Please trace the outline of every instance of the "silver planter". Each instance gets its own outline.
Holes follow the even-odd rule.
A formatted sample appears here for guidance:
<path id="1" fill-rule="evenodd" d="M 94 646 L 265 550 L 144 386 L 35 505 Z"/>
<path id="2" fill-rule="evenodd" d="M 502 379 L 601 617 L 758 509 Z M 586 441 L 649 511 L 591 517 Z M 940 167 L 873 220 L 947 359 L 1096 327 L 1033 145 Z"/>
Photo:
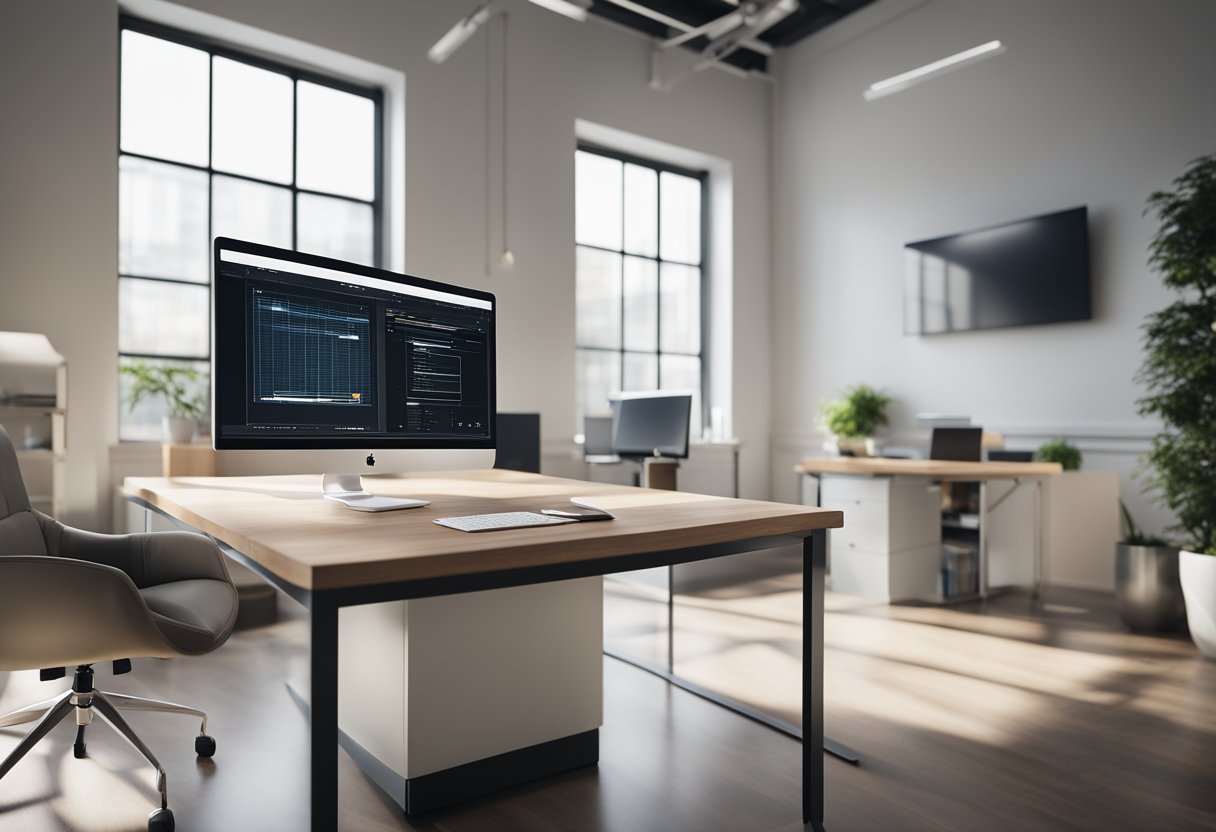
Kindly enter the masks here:
<path id="1" fill-rule="evenodd" d="M 1176 629 L 1186 616 L 1185 604 L 1180 582 L 1178 548 L 1166 546 L 1140 546 L 1117 543 L 1116 547 L 1115 584 L 1116 608 L 1124 623 L 1133 630 L 1148 631 L 1168 631 Z"/>

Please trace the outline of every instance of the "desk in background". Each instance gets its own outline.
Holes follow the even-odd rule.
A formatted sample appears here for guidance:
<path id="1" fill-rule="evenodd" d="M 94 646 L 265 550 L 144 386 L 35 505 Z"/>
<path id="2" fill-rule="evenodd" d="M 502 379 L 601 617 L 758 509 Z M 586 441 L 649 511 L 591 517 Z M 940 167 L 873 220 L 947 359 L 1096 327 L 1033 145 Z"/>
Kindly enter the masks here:
<path id="1" fill-rule="evenodd" d="M 955 602 L 986 597 L 993 590 L 989 583 L 989 516 L 1026 482 L 1034 485 L 1035 493 L 1032 539 L 1034 585 L 1040 591 L 1044 575 L 1042 529 L 1042 481 L 1063 471 L 1058 463 L 1030 462 L 976 462 L 847 457 L 806 459 L 795 469 L 802 478 L 814 478 L 820 487 L 813 499 L 802 489 L 804 502 L 848 511 L 848 525 L 832 534 L 832 581 L 834 590 L 865 595 L 887 601 L 924 600 Z M 938 581 L 942 555 L 940 484 L 952 482 L 979 482 L 978 533 L 978 590 L 975 594 L 942 597 Z M 992 481 L 1012 482 L 1012 489 L 991 500 L 989 491 Z"/>
<path id="2" fill-rule="evenodd" d="M 311 828 L 315 832 L 333 832 L 338 820 L 337 760 L 339 723 L 339 610 L 365 605 L 575 580 L 635 569 L 697 561 L 799 541 L 803 549 L 803 823 L 823 829 L 823 599 L 827 529 L 843 526 L 841 512 L 788 505 L 609 486 L 507 471 L 479 471 L 366 478 L 377 494 L 429 499 L 430 507 L 380 514 L 362 514 L 322 499 L 316 476 L 160 479 L 130 478 L 123 487 L 128 499 L 218 539 L 230 554 L 310 609 Z M 571 497 L 590 497 L 619 516 L 611 523 L 576 524 L 465 535 L 433 524 L 433 518 L 465 514 L 534 509 L 568 502 Z M 470 776 L 487 777 L 483 767 Z"/>

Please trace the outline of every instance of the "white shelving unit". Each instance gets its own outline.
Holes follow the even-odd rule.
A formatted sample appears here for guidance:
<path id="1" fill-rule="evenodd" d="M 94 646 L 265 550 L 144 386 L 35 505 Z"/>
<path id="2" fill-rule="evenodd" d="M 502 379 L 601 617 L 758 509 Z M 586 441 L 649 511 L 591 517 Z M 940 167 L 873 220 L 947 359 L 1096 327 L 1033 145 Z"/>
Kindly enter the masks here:
<path id="1" fill-rule="evenodd" d="M 62 516 L 65 507 L 66 475 L 67 368 L 63 356 L 56 351 L 45 336 L 37 333 L 0 332 L 0 421 L 16 446 L 18 463 L 34 508 L 52 516 Z"/>

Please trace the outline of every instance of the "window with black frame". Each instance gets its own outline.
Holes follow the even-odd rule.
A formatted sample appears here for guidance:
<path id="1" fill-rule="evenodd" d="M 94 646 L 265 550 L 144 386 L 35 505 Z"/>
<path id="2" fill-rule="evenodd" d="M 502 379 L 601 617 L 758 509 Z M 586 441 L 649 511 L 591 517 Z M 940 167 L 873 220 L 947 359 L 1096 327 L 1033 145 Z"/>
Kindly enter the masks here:
<path id="1" fill-rule="evenodd" d="M 576 152 L 576 338 L 577 354 L 576 431 L 581 433 L 584 416 L 608 412 L 608 396 L 615 391 L 693 390 L 692 437 L 700 436 L 703 423 L 704 363 L 703 359 L 705 203 L 706 173 L 683 169 L 583 144 Z"/>
<path id="2" fill-rule="evenodd" d="M 206 402 L 210 353 L 211 241 L 221 235 L 372 265 L 380 265 L 382 92 L 234 50 L 179 31 L 124 16 L 120 36 L 119 191 L 119 292 L 120 439 L 160 439 L 160 418 L 170 413 L 164 396 L 143 397 L 135 408 L 127 407 L 135 371 L 177 366 L 194 372 L 182 397 Z"/>

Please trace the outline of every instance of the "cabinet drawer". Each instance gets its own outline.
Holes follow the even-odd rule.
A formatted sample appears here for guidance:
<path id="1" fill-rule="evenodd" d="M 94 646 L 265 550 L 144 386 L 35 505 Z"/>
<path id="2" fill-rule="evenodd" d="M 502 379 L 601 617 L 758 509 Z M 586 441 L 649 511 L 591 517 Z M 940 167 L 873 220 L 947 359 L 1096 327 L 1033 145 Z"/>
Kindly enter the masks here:
<path id="1" fill-rule="evenodd" d="M 839 476 L 825 475 L 821 478 L 821 497 L 824 503 L 830 500 L 846 500 L 887 503 L 889 499 L 890 479 L 882 477 Z"/>
<path id="2" fill-rule="evenodd" d="M 825 508 L 843 511 L 844 515 L 845 526 L 849 528 L 856 526 L 869 526 L 886 529 L 890 526 L 890 511 L 888 503 L 859 500 L 833 499 L 824 499 L 821 504 Z"/>
<path id="3" fill-rule="evenodd" d="M 846 525 L 843 529 L 831 529 L 831 544 L 833 551 L 852 551 L 857 550 L 880 554 L 886 554 L 890 552 L 890 535 L 888 529 L 884 527 L 850 523 L 846 513 Z"/>

